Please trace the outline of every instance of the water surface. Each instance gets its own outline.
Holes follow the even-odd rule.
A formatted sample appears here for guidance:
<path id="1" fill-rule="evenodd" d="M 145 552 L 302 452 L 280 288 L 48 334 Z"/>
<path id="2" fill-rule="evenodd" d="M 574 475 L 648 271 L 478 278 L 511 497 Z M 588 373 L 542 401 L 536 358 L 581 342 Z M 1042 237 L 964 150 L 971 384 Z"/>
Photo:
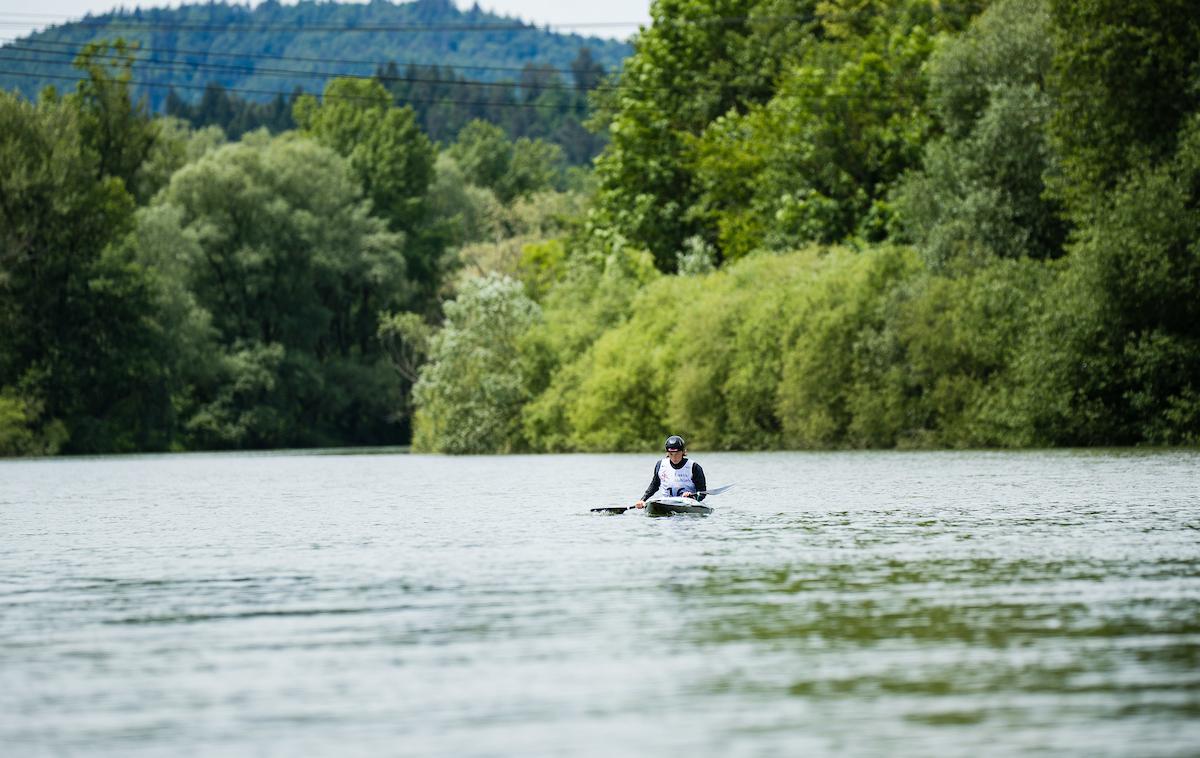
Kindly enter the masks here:
<path id="1" fill-rule="evenodd" d="M 712 485 L 738 484 L 711 500 L 714 517 L 593 516 L 589 507 L 632 502 L 649 480 L 655 455 L 447 457 L 376 453 L 186 455 L 0 462 L 0 742 L 6 755 L 505 755 L 792 756 L 801 754 L 1195 756 L 1200 735 L 1200 453 L 1182 452 L 1066 451 L 1019 453 L 696 454 Z"/>

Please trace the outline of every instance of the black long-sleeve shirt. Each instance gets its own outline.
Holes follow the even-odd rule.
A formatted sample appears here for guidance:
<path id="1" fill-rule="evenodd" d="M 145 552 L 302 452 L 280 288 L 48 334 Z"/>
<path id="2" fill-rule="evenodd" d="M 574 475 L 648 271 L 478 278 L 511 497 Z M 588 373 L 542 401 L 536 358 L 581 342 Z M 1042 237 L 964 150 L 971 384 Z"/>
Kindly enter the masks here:
<path id="1" fill-rule="evenodd" d="M 649 486 L 641 499 L 645 501 L 657 492 L 661 485 L 659 473 L 660 467 L 664 459 L 660 459 L 656 463 L 652 480 Z M 693 482 L 698 493 L 703 492 L 707 489 L 705 475 L 701 467 L 698 463 L 693 463 L 692 471 L 693 473 Z M 688 460 L 685 456 L 678 466 L 671 464 L 673 468 L 678 469 L 683 467 Z M 703 494 L 695 494 L 696 500 L 703 500 L 706 496 Z"/>

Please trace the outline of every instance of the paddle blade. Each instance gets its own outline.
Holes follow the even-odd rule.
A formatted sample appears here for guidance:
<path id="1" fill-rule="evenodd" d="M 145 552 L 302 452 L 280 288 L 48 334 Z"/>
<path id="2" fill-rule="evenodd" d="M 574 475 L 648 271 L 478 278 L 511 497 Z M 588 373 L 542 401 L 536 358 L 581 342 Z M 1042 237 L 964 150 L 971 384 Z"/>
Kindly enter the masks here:
<path id="1" fill-rule="evenodd" d="M 731 483 L 731 484 L 716 488 L 709 489 L 697 494 L 713 495 L 718 494 L 729 489 L 735 485 Z"/>
<path id="2" fill-rule="evenodd" d="M 594 513 L 622 514 L 626 511 L 631 509 L 631 507 L 610 506 L 608 507 L 601 507 L 589 509 Z"/>

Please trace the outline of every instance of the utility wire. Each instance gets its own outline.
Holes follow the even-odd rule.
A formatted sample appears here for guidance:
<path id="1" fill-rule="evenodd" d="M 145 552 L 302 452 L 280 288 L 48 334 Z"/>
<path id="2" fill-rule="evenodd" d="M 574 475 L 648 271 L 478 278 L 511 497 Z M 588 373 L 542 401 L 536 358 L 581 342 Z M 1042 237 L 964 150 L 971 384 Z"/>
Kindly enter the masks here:
<path id="1" fill-rule="evenodd" d="M 543 91 L 588 92 L 594 90 L 610 91 L 620 89 L 610 85 L 599 85 L 591 88 L 563 83 L 527 84 L 517 81 L 502 81 L 426 78 L 382 73 L 358 74 L 339 71 L 320 71 L 243 66 L 231 64 L 135 59 L 133 65 L 135 69 L 213 71 L 279 78 L 349 78 L 369 80 L 376 78 L 411 83 L 482 87 L 529 89 Z M 64 66 L 72 65 L 75 54 L 69 51 L 46 50 L 20 45 L 11 45 L 0 50 L 0 62 L 20 62 Z M 11 51 L 25 52 L 43 55 L 70 56 L 71 60 L 53 60 L 5 55 Z"/>
<path id="2" fill-rule="evenodd" d="M 160 53 L 227 58 L 265 60 L 284 62 L 295 62 L 379 66 L 394 62 L 397 66 L 436 67 L 442 69 L 524 72 L 529 64 L 537 66 L 538 70 L 567 74 L 574 73 L 573 69 L 549 66 L 532 61 L 524 66 L 499 66 L 456 64 L 434 64 L 394 61 L 380 62 L 376 60 L 331 58 L 298 56 L 282 56 L 254 53 L 225 53 L 200 50 L 167 49 L 159 47 L 139 46 L 138 50 L 150 53 Z M 34 44 L 42 46 L 56 46 L 80 50 L 84 45 L 101 40 L 94 40 L 87 42 L 68 42 L 45 40 L 31 40 L 25 44 Z M 13 42 L 22 42 L 24 38 L 14 38 L 1 41 L 5 44 Z M 6 48 L 0 47 L 0 53 Z"/>
<path id="3" fill-rule="evenodd" d="M 550 108 L 561 109 L 563 104 L 557 103 L 455 100 L 443 98 L 406 98 L 403 103 L 440 104 L 459 105 L 477 107 Z M 0 69 L 0 75 L 36 80 L 47 79 L 76 82 L 86 79 L 85 75 L 75 76 L 43 74 Z M 155 89 L 207 90 L 212 84 L 201 85 L 160 82 L 150 82 L 130 80 L 127 85 Z M 263 95 L 288 99 L 298 93 L 259 89 L 221 86 L 223 92 L 238 94 Z M 336 95 L 321 95 L 319 99 L 326 100 L 356 101 L 374 103 L 374 99 L 354 96 Z M 315 93 L 300 92 L 316 96 Z"/>
<path id="4" fill-rule="evenodd" d="M 405 75 L 398 72 L 394 75 L 379 70 L 379 65 L 374 73 L 358 74 L 341 71 L 318 71 L 294 69 L 279 69 L 219 63 L 134 59 L 133 67 L 140 70 L 171 71 L 206 71 L 276 78 L 294 78 L 305 79 L 332 78 L 377 79 L 381 81 L 466 87 L 476 87 L 581 93 L 635 92 L 642 94 L 671 91 L 666 87 L 637 86 L 619 82 L 612 84 L 599 83 L 591 88 L 562 82 L 525 84 L 519 81 L 502 81 L 498 82 L 482 80 L 431 78 Z M 45 50 L 25 45 L 11 45 L 0 49 L 0 62 L 39 63 L 43 65 L 70 65 L 71 61 L 21 57 L 4 54 L 12 51 L 27 52 L 41 55 L 74 56 L 71 51 Z M 767 84 L 759 87 L 738 87 L 739 91 L 770 93 L 775 90 Z M 559 71 L 547 68 L 539 71 Z"/>
<path id="5" fill-rule="evenodd" d="M 610 21 L 588 22 L 532 23 L 517 19 L 508 19 L 499 22 L 469 23 L 417 23 L 345 25 L 318 24 L 303 26 L 293 23 L 283 24 L 244 22 L 221 24 L 209 24 L 147 18 L 135 18 L 129 13 L 113 13 L 107 17 L 96 17 L 70 21 L 71 16 L 41 14 L 47 18 L 63 18 L 66 24 L 93 27 L 111 27 L 197 31 L 238 32 L 287 31 L 298 33 L 319 32 L 345 33 L 350 32 L 376 33 L 381 32 L 408 33 L 439 32 L 544 31 L 557 28 L 570 29 L 636 28 L 647 24 L 643 21 Z M 809 22 L 813 20 L 812 15 L 738 15 L 734 16 L 706 16 L 702 18 L 671 18 L 652 20 L 651 24 L 658 26 L 709 26 Z M 0 14 L 0 26 L 28 25 L 28 21 L 3 21 L 4 17 L 12 14 Z M 17 14 L 21 19 L 37 14 Z"/>
<path id="6" fill-rule="evenodd" d="M 778 107 L 770 108 L 770 114 L 776 117 L 795 117 L 826 113 L 848 115 L 858 113 L 872 113 L 870 109 L 856 105 L 852 101 L 869 99 L 865 96 L 848 95 L 839 97 L 825 97 L 825 101 L 841 101 L 841 106 L 818 105 L 813 103 L 801 108 L 790 108 Z M 444 98 L 426 98 L 406 97 L 400 104 L 459 105 L 474 108 L 502 107 L 509 108 L 545 108 L 565 110 L 576 110 L 572 104 L 535 102 L 457 100 Z M 312 95 L 325 102 L 332 101 L 360 102 L 375 103 L 375 99 L 348 95 L 333 95 L 327 96 L 307 91 L 289 92 L 217 85 L 226 93 L 242 95 L 256 95 L 290 99 L 298 95 Z M 167 82 L 150 82 L 131 80 L 128 85 L 161 90 L 179 89 L 205 91 L 213 84 L 175 84 Z M 85 75 L 73 76 L 31 73 L 0 69 L 0 76 L 11 76 L 28 79 L 49 79 L 76 82 L 86 79 Z M 638 102 L 636 110 L 650 110 L 654 104 Z M 622 109 L 618 112 L 629 113 L 628 109 Z"/>
<path id="7" fill-rule="evenodd" d="M 519 20 L 499 25 L 418 25 L 359 27 L 305 27 L 265 24 L 251 27 L 255 31 L 277 30 L 294 31 L 311 31 L 318 30 L 339 31 L 432 30 L 451 29 L 476 31 L 484 28 L 533 29 L 538 27 L 520 25 Z M 188 55 L 259 59 L 286 62 L 309 62 L 383 66 L 374 61 L 304 57 L 274 56 L 250 53 L 216 53 L 208 51 L 166 50 L 146 47 L 141 50 Z M 810 16 L 726 16 L 701 19 L 672 19 L 656 22 L 662 24 L 687 24 L 812 21 Z M 477 80 L 463 81 L 385 75 L 389 80 L 415 83 L 458 86 L 476 85 L 487 86 L 504 86 Z M 545 90 L 590 91 L 627 91 L 632 88 L 626 82 L 613 85 L 601 84 L 591 88 L 562 84 L 529 85 L 534 88 Z M 292 75 L 303 78 L 312 78 L 319 74 L 307 71 L 272 71 L 268 69 L 247 69 L 243 66 L 240 71 L 268 76 L 279 75 Z M 494 71 L 526 71 L 527 67 L 446 65 L 439 68 Z M 205 62 L 189 64 L 196 68 L 235 72 L 240 69 L 231 67 L 221 68 L 219 64 Z M 74 23 L 85 26 L 98 26 L 110 28 L 117 25 L 102 19 L 93 19 Z M 197 25 L 154 22 L 152 28 L 187 29 Z M 35 44 L 75 47 L 84 44 L 44 40 L 38 40 Z M 206 28 L 222 31 L 239 31 L 238 25 L 215 26 L 209 24 Z M 539 70 L 574 74 L 573 70 L 540 65 Z M 142 65 L 178 66 L 176 62 L 160 61 L 142 61 Z M 431 67 L 438 65 L 395 62 L 397 66 Z M 638 87 L 637 92 L 669 91 L 669 88 L 654 88 Z M 629 22 L 595 22 L 592 26 L 623 25 Z M 61 14 L 42 14 L 19 13 L 20 16 L 53 17 Z M 339 73 L 326 75 L 355 77 L 363 75 Z M 53 53 L 21 47 L 24 51 Z M 148 27 L 144 20 L 137 20 L 144 28 Z M 21 62 L 40 62 L 9 58 Z M 0 50 L 13 49 L 15 45 Z"/>
<path id="8" fill-rule="evenodd" d="M 546 32 L 553 28 L 619 28 L 639 26 L 639 22 L 608 22 L 563 24 L 556 27 L 549 25 L 539 26 L 516 20 L 499 23 L 455 24 L 418 24 L 330 25 L 325 24 L 303 25 L 289 24 L 285 25 L 245 23 L 213 24 L 167 21 L 157 21 L 150 19 L 120 20 L 84 19 L 67 22 L 72 26 L 114 28 L 137 30 L 163 29 L 170 31 L 184 31 L 230 33 L 257 33 L 286 31 L 296 34 L 315 33 L 408 33 L 453 32 L 512 32 L 523 31 Z M 27 27 L 29 22 L 7 21 L 0 19 L 0 27 Z"/>
<path id="9" fill-rule="evenodd" d="M 641 96 L 661 92 L 671 92 L 670 88 L 641 86 L 618 82 L 614 85 L 598 85 L 590 89 L 569 84 L 522 84 L 518 82 L 491 82 L 487 81 L 412 77 L 382 73 L 365 74 L 261 68 L 212 63 L 195 63 L 180 61 L 135 60 L 132 67 L 136 70 L 150 69 L 157 71 L 186 70 L 238 73 L 288 79 L 348 78 L 363 80 L 377 79 L 383 83 L 398 82 L 466 87 L 498 88 L 504 91 L 524 89 L 540 91 L 592 92 L 624 92 Z M 7 56 L 3 53 L 14 50 L 59 56 L 70 55 L 67 51 L 46 51 L 19 45 L 0 48 L 0 63 L 14 62 L 61 66 L 72 65 L 71 61 Z M 519 103 L 495 101 L 457 100 L 422 98 L 409 101 L 430 104 L 441 103 L 484 106 L 493 105 L 508 107 L 561 107 L 562 103 Z M 733 87 L 725 83 L 715 83 L 725 93 L 737 92 L 745 95 L 760 93 L 776 96 L 782 94 L 777 88 L 769 84 L 752 87 Z M 227 92 L 288 97 L 292 93 L 230 86 L 217 82 Z M 205 89 L 209 85 L 138 81 L 131 84 L 158 89 L 176 87 L 183 89 Z M 29 79 L 41 76 L 38 72 L 0 71 L 0 73 Z M 862 97 L 852 94 L 835 96 L 828 94 L 822 99 L 850 101 Z M 86 77 L 82 72 L 74 76 L 43 75 L 48 78 L 78 81 Z M 777 114 L 787 112 L 776 109 Z"/>

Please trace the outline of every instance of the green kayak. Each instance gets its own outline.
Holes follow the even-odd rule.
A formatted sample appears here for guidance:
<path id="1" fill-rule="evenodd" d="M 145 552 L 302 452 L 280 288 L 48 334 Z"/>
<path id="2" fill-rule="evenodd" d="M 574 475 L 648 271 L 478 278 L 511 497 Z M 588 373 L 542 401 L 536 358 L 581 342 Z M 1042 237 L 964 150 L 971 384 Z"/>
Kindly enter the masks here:
<path id="1" fill-rule="evenodd" d="M 647 516 L 656 517 L 671 516 L 677 514 L 693 514 L 708 515 L 712 513 L 713 509 L 690 498 L 675 497 L 649 501 L 645 502 L 645 511 Z"/>

